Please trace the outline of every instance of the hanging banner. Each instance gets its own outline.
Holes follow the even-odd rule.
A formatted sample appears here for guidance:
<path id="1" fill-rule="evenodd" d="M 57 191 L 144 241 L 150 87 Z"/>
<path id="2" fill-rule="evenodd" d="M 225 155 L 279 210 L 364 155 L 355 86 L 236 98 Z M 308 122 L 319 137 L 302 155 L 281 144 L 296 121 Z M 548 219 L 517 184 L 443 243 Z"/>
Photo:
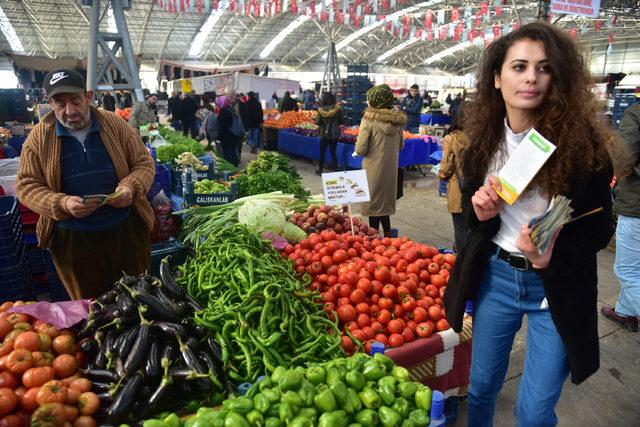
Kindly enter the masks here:
<path id="1" fill-rule="evenodd" d="M 182 92 L 190 93 L 192 90 L 192 83 L 190 79 L 185 79 L 181 81 L 181 86 Z"/>
<path id="2" fill-rule="evenodd" d="M 601 0 L 551 0 L 551 7 L 550 11 L 557 14 L 565 14 L 580 15 L 594 18 L 598 17 Z"/>

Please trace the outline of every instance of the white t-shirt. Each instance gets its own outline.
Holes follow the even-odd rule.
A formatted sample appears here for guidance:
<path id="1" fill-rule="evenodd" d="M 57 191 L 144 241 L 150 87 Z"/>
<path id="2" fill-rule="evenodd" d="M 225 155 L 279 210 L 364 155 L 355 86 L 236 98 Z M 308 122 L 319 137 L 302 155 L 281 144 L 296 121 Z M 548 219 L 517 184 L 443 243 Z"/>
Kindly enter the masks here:
<path id="1" fill-rule="evenodd" d="M 493 237 L 492 241 L 506 251 L 514 253 L 520 253 L 516 246 L 516 242 L 520 233 L 521 225 L 529 223 L 531 219 L 543 213 L 548 209 L 549 201 L 545 198 L 536 190 L 521 195 L 515 203 L 511 206 L 505 203 L 503 208 L 500 213 L 501 225 L 497 234 Z M 526 135 L 527 131 L 516 134 L 511 130 L 505 117 L 505 142 L 503 142 L 503 147 L 506 152 L 503 156 L 500 150 L 495 156 L 487 174 L 496 176 L 506 161 L 515 150 Z M 485 182 L 488 183 L 488 176 Z"/>

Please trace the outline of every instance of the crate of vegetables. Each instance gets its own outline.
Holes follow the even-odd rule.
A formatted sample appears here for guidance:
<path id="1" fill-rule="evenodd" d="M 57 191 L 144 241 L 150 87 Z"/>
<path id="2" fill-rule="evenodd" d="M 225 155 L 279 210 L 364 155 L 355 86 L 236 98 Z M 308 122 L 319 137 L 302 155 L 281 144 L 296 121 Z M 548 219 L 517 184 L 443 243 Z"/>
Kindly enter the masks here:
<path id="1" fill-rule="evenodd" d="M 214 181 L 209 179 L 193 182 L 193 192 L 189 191 L 184 195 L 185 201 L 189 206 L 210 206 L 226 204 L 238 199 L 238 192 L 236 182 Z"/>

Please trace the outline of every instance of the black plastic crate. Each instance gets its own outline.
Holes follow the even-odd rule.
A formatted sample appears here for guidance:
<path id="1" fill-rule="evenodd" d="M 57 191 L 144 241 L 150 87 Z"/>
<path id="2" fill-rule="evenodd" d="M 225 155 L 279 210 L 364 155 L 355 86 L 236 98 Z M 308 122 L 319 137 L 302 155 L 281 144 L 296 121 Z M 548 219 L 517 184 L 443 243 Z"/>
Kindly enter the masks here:
<path id="1" fill-rule="evenodd" d="M 159 277 L 159 273 L 160 263 L 165 257 L 170 256 L 169 263 L 172 269 L 173 269 L 185 262 L 188 252 L 188 248 L 183 245 L 179 240 L 171 239 L 164 242 L 155 243 L 151 245 L 151 264 L 152 274 L 157 277 Z"/>
<path id="2" fill-rule="evenodd" d="M 14 223 L 16 216 L 18 216 L 18 206 L 17 199 L 13 196 L 0 196 L 0 230 L 6 230 L 11 229 Z"/>
<path id="3" fill-rule="evenodd" d="M 32 283 L 29 270 L 23 266 L 19 266 L 11 269 L 0 270 L 0 282 L 3 286 L 0 286 L 0 303 L 11 301 L 24 300 L 22 301 L 32 300 L 34 297 Z"/>

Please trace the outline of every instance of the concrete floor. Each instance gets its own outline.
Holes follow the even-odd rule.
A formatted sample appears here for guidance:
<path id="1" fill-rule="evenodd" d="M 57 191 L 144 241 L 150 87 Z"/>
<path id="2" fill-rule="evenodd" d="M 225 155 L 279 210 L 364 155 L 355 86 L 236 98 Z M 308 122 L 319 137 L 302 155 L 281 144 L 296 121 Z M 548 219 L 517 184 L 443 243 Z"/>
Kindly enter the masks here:
<path id="1" fill-rule="evenodd" d="M 640 427 L 640 333 L 632 333 L 622 329 L 615 323 L 600 316 L 599 329 L 601 356 L 601 366 L 599 371 L 577 387 L 567 380 L 556 410 L 561 427 L 592 427 L 601 426 Z M 392 227 L 398 228 L 401 235 L 406 235 L 416 241 L 423 241 L 435 246 L 453 247 L 453 228 L 450 216 L 446 208 L 446 198 L 438 196 L 438 179 L 425 169 L 425 178 L 417 171 L 407 172 L 405 178 L 405 196 L 397 203 L 397 213 L 392 218 Z M 519 381 L 523 371 L 526 325 L 526 317 L 524 325 L 516 337 L 510 358 L 510 365 L 503 388 L 498 397 L 494 426 L 515 426 L 514 409 Z M 603 304 L 614 305 L 619 291 L 619 285 L 612 270 L 615 254 L 609 250 L 604 250 L 598 255 L 599 279 L 599 306 Z M 293 162 L 312 194 L 322 193 L 320 177 L 314 174 L 315 166 L 308 160 L 293 159 Z M 466 403 L 460 405 L 458 426 L 466 426 Z M 243 154 L 243 163 L 255 157 L 246 150 Z"/>

